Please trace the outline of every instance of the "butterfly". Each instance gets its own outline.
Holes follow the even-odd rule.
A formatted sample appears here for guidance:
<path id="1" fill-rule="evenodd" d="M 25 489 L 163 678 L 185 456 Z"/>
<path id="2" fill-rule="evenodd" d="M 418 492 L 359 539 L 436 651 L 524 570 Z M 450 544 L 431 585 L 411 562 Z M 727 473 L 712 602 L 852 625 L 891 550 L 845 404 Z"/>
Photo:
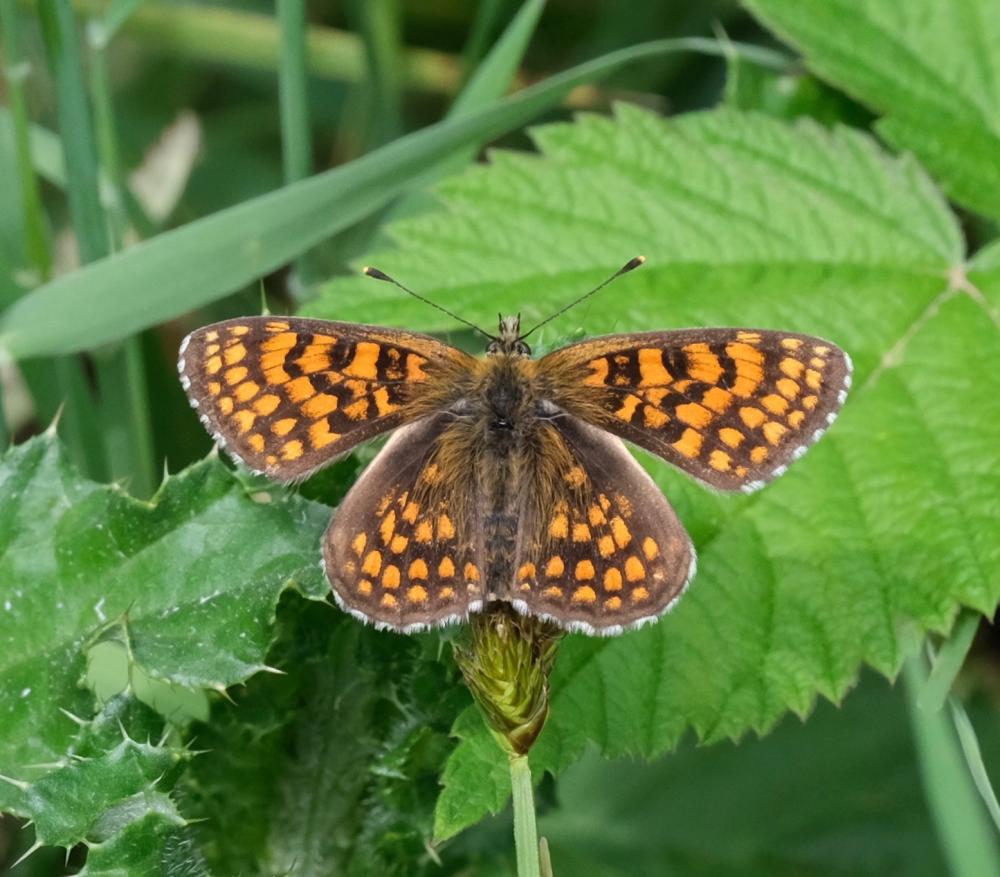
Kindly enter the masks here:
<path id="1" fill-rule="evenodd" d="M 657 619 L 675 604 L 696 572 L 696 552 L 673 508 L 622 441 L 642 447 L 716 490 L 752 492 L 783 473 L 832 423 L 851 385 L 849 355 L 829 341 L 798 333 L 739 328 L 700 328 L 609 335 L 574 343 L 533 359 L 518 317 L 502 317 L 482 359 L 426 335 L 389 328 L 294 317 L 261 316 L 223 321 L 196 330 L 182 342 L 178 366 L 183 386 L 206 427 L 234 458 L 254 471 L 286 483 L 302 480 L 365 440 L 396 431 L 336 510 L 322 543 L 323 564 L 339 606 L 361 620 L 405 633 L 461 621 L 495 600 L 573 631 L 609 636 Z M 396 282 L 375 269 L 365 269 L 374 278 Z M 642 264 L 638 256 L 613 277 Z"/>

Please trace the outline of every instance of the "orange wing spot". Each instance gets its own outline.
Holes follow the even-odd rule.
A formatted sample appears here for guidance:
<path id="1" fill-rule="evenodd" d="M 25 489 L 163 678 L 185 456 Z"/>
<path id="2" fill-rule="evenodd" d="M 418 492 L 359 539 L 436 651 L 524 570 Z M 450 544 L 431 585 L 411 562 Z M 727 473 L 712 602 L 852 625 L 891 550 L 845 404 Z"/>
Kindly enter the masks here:
<path id="1" fill-rule="evenodd" d="M 357 342 L 354 355 L 350 363 L 343 368 L 343 373 L 350 376 L 371 380 L 377 379 L 377 362 L 379 354 L 381 348 L 379 344 L 371 342 Z"/>
<path id="2" fill-rule="evenodd" d="M 359 532 L 352 541 L 351 545 L 352 549 L 359 558 L 362 554 L 367 544 L 367 535 L 363 532 Z"/>
<path id="3" fill-rule="evenodd" d="M 430 542 L 433 537 L 433 529 L 430 520 L 424 519 L 416 526 L 414 533 L 414 537 L 417 542 L 424 543 Z"/>
<path id="4" fill-rule="evenodd" d="M 634 394 L 629 394 L 625 399 L 621 406 L 615 413 L 618 418 L 629 423 L 632 419 L 638 406 L 642 401 L 640 397 Z"/>
<path id="5" fill-rule="evenodd" d="M 337 409 L 338 405 L 338 398 L 332 395 L 321 393 L 307 400 L 302 406 L 302 411 L 310 418 L 317 419 L 326 416 Z"/>
<path id="6" fill-rule="evenodd" d="M 584 523 L 577 523 L 573 525 L 572 532 L 572 542 L 587 542 L 591 540 L 591 532 L 588 526 Z"/>
<path id="7" fill-rule="evenodd" d="M 761 336 L 759 333 L 750 331 L 738 331 L 737 336 L 738 340 L 744 341 L 755 344 L 761 342 Z"/>
<path id="8" fill-rule="evenodd" d="M 676 417 L 684 423 L 697 429 L 701 429 L 708 425 L 713 419 L 712 412 L 699 403 L 688 403 L 678 406 L 675 410 Z"/>
<path id="9" fill-rule="evenodd" d="M 764 436 L 771 445 L 777 445 L 788 431 L 787 427 L 775 421 L 770 421 L 764 425 L 763 430 Z"/>
<path id="10" fill-rule="evenodd" d="M 265 445 L 264 437 L 258 433 L 250 435 L 247 439 L 247 443 L 255 452 L 259 453 L 263 452 Z"/>
<path id="11" fill-rule="evenodd" d="M 548 531 L 550 538 L 563 539 L 567 538 L 569 531 L 569 524 L 567 516 L 561 513 L 553 517 L 549 524 Z"/>
<path id="12" fill-rule="evenodd" d="M 207 341 L 217 341 L 219 337 L 219 332 L 215 330 L 211 330 L 206 332 L 205 337 Z M 245 327 L 234 327 L 229 330 L 232 334 L 243 334 L 236 332 L 236 328 L 247 328 Z"/>
<path id="13" fill-rule="evenodd" d="M 443 475 L 438 465 L 432 463 L 425 467 L 419 478 L 427 483 L 433 485 L 440 483 L 443 479 Z"/>
<path id="14" fill-rule="evenodd" d="M 412 603 L 425 603 L 428 599 L 428 592 L 424 587 L 417 585 L 409 587 L 406 593 L 407 600 Z"/>
<path id="15" fill-rule="evenodd" d="M 206 356 L 212 356 L 218 354 L 220 350 L 220 345 L 216 343 L 212 343 L 207 345 L 204 352 Z"/>
<path id="16" fill-rule="evenodd" d="M 390 492 L 382 497 L 376 509 L 375 515 L 381 517 L 386 512 L 394 497 L 394 493 Z"/>
<path id="17" fill-rule="evenodd" d="M 810 365 L 817 369 L 821 369 L 825 368 L 826 364 L 826 360 L 820 357 L 814 357 L 810 359 Z"/>
<path id="18" fill-rule="evenodd" d="M 610 524 L 613 538 L 619 549 L 625 548 L 630 542 L 632 537 L 623 519 L 619 516 L 615 516 L 611 520 Z"/>
<path id="19" fill-rule="evenodd" d="M 723 374 L 723 370 L 717 356 L 711 352 L 707 344 L 703 343 L 685 345 L 683 349 L 687 357 L 687 373 L 691 379 L 711 384 L 715 384 Z"/>
<path id="20" fill-rule="evenodd" d="M 297 440 L 292 440 L 284 444 L 281 451 L 281 458 L 287 461 L 293 461 L 302 457 L 303 453 L 303 446 L 301 441 Z"/>
<path id="21" fill-rule="evenodd" d="M 411 562 L 408 571 L 408 575 L 410 579 L 422 579 L 426 580 L 428 576 L 428 568 L 426 563 L 422 558 L 418 558 Z"/>
<path id="22" fill-rule="evenodd" d="M 391 551 L 395 554 L 400 554 L 405 550 L 409 542 L 408 538 L 399 534 L 395 534 L 392 539 L 389 546 Z"/>
<path id="23" fill-rule="evenodd" d="M 732 459 L 729 454 L 721 450 L 717 449 L 711 452 L 708 462 L 710 467 L 721 472 L 729 471 L 732 463 Z"/>
<path id="24" fill-rule="evenodd" d="M 567 473 L 564 478 L 572 487 L 581 487 L 586 481 L 586 474 L 582 468 L 578 466 L 573 466 Z"/>
<path id="25" fill-rule="evenodd" d="M 240 366 L 235 366 L 227 370 L 224 375 L 226 382 L 231 386 L 238 384 L 246 378 L 248 371 L 246 367 Z"/>
<path id="26" fill-rule="evenodd" d="M 683 456 L 690 459 L 697 457 L 700 452 L 703 441 L 703 435 L 696 430 L 691 428 L 686 428 L 680 439 L 670 445 Z"/>
<path id="27" fill-rule="evenodd" d="M 328 420 L 322 419 L 315 422 L 310 425 L 308 434 L 311 446 L 315 449 L 319 450 L 337 441 L 342 435 L 330 430 Z"/>
<path id="28" fill-rule="evenodd" d="M 356 590 L 363 596 L 368 596 L 371 594 L 373 586 L 369 580 L 363 579 L 358 582 Z"/>
<path id="29" fill-rule="evenodd" d="M 397 566 L 389 564 L 385 568 L 382 577 L 382 586 L 387 589 L 392 590 L 396 589 L 400 586 L 401 578 L 400 570 Z"/>
<path id="30" fill-rule="evenodd" d="M 648 404 L 643 407 L 644 425 L 650 429 L 660 429 L 670 421 L 670 417 L 658 408 L 652 406 Z"/>
<path id="31" fill-rule="evenodd" d="M 560 556 L 553 556 L 548 560 L 545 570 L 545 575 L 551 578 L 562 576 L 565 570 L 564 562 Z"/>
<path id="32" fill-rule="evenodd" d="M 425 358 L 415 354 L 409 353 L 406 357 L 406 377 L 408 381 L 422 381 L 427 379 L 427 374 L 423 370 L 422 366 L 428 361 Z"/>
<path id="33" fill-rule="evenodd" d="M 664 398 L 669 394 L 670 390 L 666 388 L 652 388 L 644 391 L 642 395 L 649 405 L 656 407 L 660 406 Z"/>
<path id="34" fill-rule="evenodd" d="M 767 460 L 769 453 L 769 449 L 763 444 L 752 449 L 749 456 L 752 463 L 757 464 L 761 464 Z"/>
<path id="35" fill-rule="evenodd" d="M 259 385 L 252 381 L 247 381 L 236 387 L 233 394 L 237 401 L 242 402 L 247 402 L 259 393 L 260 389 Z"/>
<path id="36" fill-rule="evenodd" d="M 276 368 L 282 368 L 287 354 L 287 350 L 280 350 L 263 353 L 260 358 L 260 367 L 266 372 Z"/>
<path id="37" fill-rule="evenodd" d="M 805 418 L 805 412 L 799 410 L 795 410 L 788 413 L 787 419 L 790 425 L 794 428 L 798 428 Z"/>
<path id="38" fill-rule="evenodd" d="M 581 586 L 576 589 L 573 594 L 571 600 L 574 603 L 582 603 L 591 604 L 597 601 L 597 595 L 593 588 L 589 586 Z"/>
<path id="39" fill-rule="evenodd" d="M 465 564 L 463 572 L 465 580 L 468 582 L 480 582 L 480 574 L 477 566 L 471 562 Z"/>
<path id="40" fill-rule="evenodd" d="M 633 603 L 641 602 L 649 598 L 649 591 L 644 587 L 639 586 L 633 589 L 630 595 L 630 598 Z"/>
<path id="41" fill-rule="evenodd" d="M 602 558 L 607 558 L 614 554 L 615 550 L 616 550 L 614 541 L 612 537 L 608 535 L 604 535 L 598 539 L 597 544 L 598 550 Z"/>
<path id="42" fill-rule="evenodd" d="M 414 524 L 418 516 L 421 507 L 416 502 L 408 502 L 404 508 L 401 515 L 402 519 L 410 524 Z"/>
<path id="43" fill-rule="evenodd" d="M 782 415 L 787 411 L 789 404 L 785 398 L 776 394 L 771 394 L 763 397 L 759 403 L 769 412 L 773 414 Z"/>
<path id="44" fill-rule="evenodd" d="M 276 319 L 268 322 L 266 326 L 266 330 L 272 333 L 285 331 L 289 329 L 289 322 L 282 320 Z"/>
<path id="45" fill-rule="evenodd" d="M 352 420 L 364 420 L 368 415 L 370 404 L 368 398 L 362 398 L 343 408 L 343 413 Z"/>
<path id="46" fill-rule="evenodd" d="M 275 455 L 269 453 L 266 457 L 266 461 L 268 465 L 272 466 L 277 463 L 278 459 Z"/>
<path id="47" fill-rule="evenodd" d="M 647 560 L 654 560 L 659 554 L 659 547 L 655 540 L 650 537 L 646 537 L 643 541 L 642 546 L 643 552 Z"/>
<path id="48" fill-rule="evenodd" d="M 591 505 L 588 511 L 588 519 L 592 527 L 596 527 L 602 524 L 606 523 L 606 518 L 601 508 L 597 505 Z"/>
<path id="49" fill-rule="evenodd" d="M 253 404 L 254 409 L 259 415 L 266 416 L 272 414 L 277 408 L 280 403 L 280 398 L 272 394 L 267 394 L 257 399 Z"/>
<path id="50" fill-rule="evenodd" d="M 317 394 L 310 379 L 305 376 L 300 376 L 288 382 L 285 386 L 285 390 L 291 402 L 295 404 L 300 404 Z"/>
<path id="51" fill-rule="evenodd" d="M 370 576 L 375 577 L 379 574 L 382 566 L 382 558 L 381 553 L 377 550 L 372 550 L 367 555 L 364 560 L 362 567 L 362 571 Z"/>
<path id="52" fill-rule="evenodd" d="M 813 369 L 807 369 L 805 373 L 805 382 L 808 387 L 813 390 L 819 390 L 822 385 L 822 378 L 820 373 Z"/>
<path id="53" fill-rule="evenodd" d="M 751 428 L 755 428 L 760 426 L 766 421 L 766 415 L 760 409 L 749 407 L 740 407 L 739 414 L 741 419 L 745 425 Z"/>
<path id="54" fill-rule="evenodd" d="M 561 598 L 563 596 L 563 592 L 562 588 L 555 586 L 551 586 L 542 591 L 543 596 L 555 599 Z"/>
<path id="55" fill-rule="evenodd" d="M 397 608 L 398 602 L 395 596 L 387 593 L 382 596 L 381 601 L 381 605 L 387 608 Z"/>
<path id="56" fill-rule="evenodd" d="M 796 380 L 799 379 L 805 367 L 802 362 L 792 357 L 784 357 L 779 364 L 780 371 L 789 378 Z"/>
<path id="57" fill-rule="evenodd" d="M 275 434 L 281 437 L 287 435 L 295 426 L 298 421 L 294 418 L 284 418 L 274 422 L 271 426 L 271 431 Z"/>
<path id="58" fill-rule="evenodd" d="M 394 532 L 396 521 L 396 514 L 394 510 L 390 509 L 383 519 L 380 528 L 380 535 L 384 544 L 389 544 Z"/>
<path id="59" fill-rule="evenodd" d="M 609 365 L 606 358 L 599 358 L 586 363 L 592 372 L 583 380 L 583 385 L 594 386 L 604 386 L 609 373 Z"/>
<path id="60" fill-rule="evenodd" d="M 745 437 L 743 433 L 736 429 L 731 427 L 724 427 L 719 430 L 719 437 L 729 448 L 738 448 L 740 444 L 744 441 Z"/>
<path id="61" fill-rule="evenodd" d="M 231 366 L 240 362 L 246 355 L 246 347 L 241 343 L 236 343 L 225 350 L 223 354 L 225 364 Z"/>
<path id="62" fill-rule="evenodd" d="M 217 404 L 222 414 L 227 415 L 231 414 L 234 409 L 234 400 L 230 397 L 220 397 Z"/>
<path id="63" fill-rule="evenodd" d="M 352 394 L 352 399 L 356 400 L 367 395 L 369 390 L 370 383 L 363 380 L 345 380 L 342 385 Z"/>
<path id="64" fill-rule="evenodd" d="M 623 585 L 623 580 L 621 572 L 616 567 L 611 567 L 606 570 L 603 579 L 604 589 L 610 592 L 620 591 Z"/>
<path id="65" fill-rule="evenodd" d="M 789 399 L 794 399 L 799 394 L 800 390 L 799 384 L 795 381 L 788 378 L 781 378 L 776 381 L 776 387 L 782 395 Z"/>
<path id="66" fill-rule="evenodd" d="M 399 406 L 391 403 L 389 399 L 389 392 L 387 388 L 381 387 L 374 392 L 373 396 L 379 416 L 384 416 L 389 414 L 398 409 Z"/>
<path id="67" fill-rule="evenodd" d="M 252 411 L 246 410 L 239 410 L 232 416 L 238 426 L 241 433 L 245 433 L 249 431 L 253 425 L 256 419 L 256 415 Z"/>
<path id="68" fill-rule="evenodd" d="M 591 580 L 595 578 L 596 572 L 593 563 L 589 559 L 585 559 L 578 562 L 575 569 L 575 578 L 579 581 Z"/>
<path id="69" fill-rule="evenodd" d="M 731 404 L 733 397 L 731 393 L 720 387 L 711 387 L 703 393 L 702 404 L 714 412 L 720 414 L 725 412 Z"/>
<path id="70" fill-rule="evenodd" d="M 280 364 L 263 370 L 268 383 L 275 385 L 287 384 L 291 379 L 291 377 Z"/>
<path id="71" fill-rule="evenodd" d="M 438 518 L 437 523 L 437 538 L 440 540 L 447 540 L 455 537 L 455 528 L 449 516 L 445 514 L 441 514 Z"/>
<path id="72" fill-rule="evenodd" d="M 746 466 L 741 465 L 736 467 L 734 471 L 737 476 L 741 478 L 747 475 L 749 471 Z"/>
<path id="73" fill-rule="evenodd" d="M 220 356 L 211 356 L 205 363 L 205 369 L 208 374 L 213 375 L 219 372 L 222 367 L 222 361 Z"/>
<path id="74" fill-rule="evenodd" d="M 455 595 L 455 590 L 452 588 L 447 586 L 440 589 L 439 594 L 440 599 L 445 600 L 449 600 L 453 599 Z"/>
<path id="75" fill-rule="evenodd" d="M 276 329 L 272 329 L 271 326 L 278 326 L 273 323 L 268 326 L 268 331 L 280 333 L 274 335 L 262 342 L 261 347 L 262 353 L 266 354 L 271 353 L 278 353 L 283 357 L 291 348 L 295 346 L 299 339 L 298 333 Z M 283 324 L 285 330 L 288 324 Z"/>
<path id="76" fill-rule="evenodd" d="M 438 576 L 443 579 L 452 578 L 455 574 L 456 569 L 454 563 L 450 557 L 444 557 L 440 562 L 438 568 Z"/>
<path id="77" fill-rule="evenodd" d="M 605 494 L 601 493 L 598 498 L 598 501 L 603 511 L 607 512 L 611 505 L 610 501 Z"/>
<path id="78" fill-rule="evenodd" d="M 810 395 L 803 398 L 801 403 L 805 409 L 809 410 L 813 410 L 816 406 L 818 402 L 818 397 L 814 395 Z"/>
<path id="79" fill-rule="evenodd" d="M 822 345 L 818 345 L 813 347 L 813 352 L 820 356 L 826 356 L 830 351 L 830 347 Z"/>
<path id="80" fill-rule="evenodd" d="M 791 350 L 797 350 L 802 346 L 803 342 L 801 339 L 793 338 L 783 338 L 780 343 L 783 348 Z"/>
<path id="81" fill-rule="evenodd" d="M 604 601 L 604 607 L 612 611 L 616 611 L 620 609 L 622 604 L 621 598 L 617 596 L 613 596 Z"/>
<path id="82" fill-rule="evenodd" d="M 295 362 L 295 363 L 303 373 L 309 374 L 329 369 L 331 364 L 330 359 L 324 349 L 311 344 Z"/>
<path id="83" fill-rule="evenodd" d="M 640 559 L 637 556 L 633 555 L 626 560 L 625 567 L 625 577 L 630 582 L 639 581 L 645 579 L 645 569 Z"/>
<path id="84" fill-rule="evenodd" d="M 535 578 L 537 574 L 535 564 L 531 562 L 527 562 L 520 567 L 517 573 L 517 578 L 522 581 Z"/>
<path id="85" fill-rule="evenodd" d="M 211 395 L 218 396 L 221 392 L 222 388 L 220 383 L 216 382 L 210 382 L 206 385 Z"/>
<path id="86" fill-rule="evenodd" d="M 643 348 L 638 351 L 638 363 L 641 377 L 639 386 L 643 387 L 668 385 L 673 381 L 673 377 L 664 366 L 663 361 L 662 351 L 655 348 Z"/>
<path id="87" fill-rule="evenodd" d="M 675 382 L 671 388 L 675 393 L 682 394 L 686 393 L 694 381 L 688 379 L 684 379 Z"/>

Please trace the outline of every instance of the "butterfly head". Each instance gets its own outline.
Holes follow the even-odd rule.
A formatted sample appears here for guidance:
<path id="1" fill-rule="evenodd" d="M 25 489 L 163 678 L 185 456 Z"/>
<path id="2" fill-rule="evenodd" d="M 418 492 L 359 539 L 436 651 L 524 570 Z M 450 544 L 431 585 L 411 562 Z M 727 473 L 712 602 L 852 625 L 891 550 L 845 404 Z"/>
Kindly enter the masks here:
<path id="1" fill-rule="evenodd" d="M 520 328 L 520 314 L 513 316 L 505 316 L 499 315 L 499 324 L 498 335 L 491 341 L 486 350 L 487 356 L 504 356 L 527 357 L 531 355 L 531 350 L 527 343 L 522 339 Z"/>

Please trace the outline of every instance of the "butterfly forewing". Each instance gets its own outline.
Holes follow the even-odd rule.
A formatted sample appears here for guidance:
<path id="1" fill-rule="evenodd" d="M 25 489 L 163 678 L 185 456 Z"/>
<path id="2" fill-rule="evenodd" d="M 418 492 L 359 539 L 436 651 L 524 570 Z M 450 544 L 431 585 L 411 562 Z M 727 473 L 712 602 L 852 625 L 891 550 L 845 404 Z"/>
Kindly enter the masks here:
<path id="1" fill-rule="evenodd" d="M 396 433 L 344 499 L 325 536 L 323 551 L 325 567 L 339 604 L 357 616 L 382 626 L 408 632 L 462 619 L 482 607 L 484 590 L 483 535 L 474 482 L 447 470 L 439 457 L 438 439 L 453 419 L 448 413 L 423 418 Z"/>
<path id="2" fill-rule="evenodd" d="M 816 440 L 834 419 L 850 385 L 851 364 L 847 355 L 834 344 L 812 336 L 763 330 L 737 329 L 690 329 L 664 332 L 609 336 L 586 341 L 554 351 L 539 362 L 539 370 L 551 383 L 553 401 L 563 409 L 651 451 L 717 489 L 751 491 L 780 474 Z"/>
<path id="3" fill-rule="evenodd" d="M 658 487 L 618 440 L 571 416 L 554 417 L 550 429 L 557 430 L 565 451 L 563 468 L 554 475 L 557 485 L 551 505 L 528 511 L 522 516 L 515 579 L 510 597 L 516 608 L 550 619 L 565 628 L 610 635 L 659 617 L 673 605 L 694 573 L 695 551 L 681 523 Z"/>
<path id="4" fill-rule="evenodd" d="M 289 317 L 258 317 L 224 321 L 194 331 L 182 345 L 178 366 L 185 389 L 208 429 L 239 459 L 253 469 L 285 481 L 303 478 L 360 442 L 415 418 L 454 382 L 455 373 L 467 368 L 472 358 L 427 336 L 381 328 Z"/>

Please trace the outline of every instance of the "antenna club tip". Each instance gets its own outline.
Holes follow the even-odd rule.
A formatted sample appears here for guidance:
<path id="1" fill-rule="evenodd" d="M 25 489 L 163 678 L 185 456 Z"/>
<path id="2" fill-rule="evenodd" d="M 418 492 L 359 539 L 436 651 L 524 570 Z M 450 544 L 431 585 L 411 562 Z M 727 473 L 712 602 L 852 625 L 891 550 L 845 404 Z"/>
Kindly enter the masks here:
<path id="1" fill-rule="evenodd" d="M 639 255 L 630 260 L 621 270 L 621 274 L 632 270 L 640 266 L 646 262 L 646 256 Z"/>
<path id="2" fill-rule="evenodd" d="M 379 269 L 372 266 L 364 266 L 362 269 L 362 273 L 367 276 L 380 280 L 391 282 L 393 282 L 391 278 Z"/>

